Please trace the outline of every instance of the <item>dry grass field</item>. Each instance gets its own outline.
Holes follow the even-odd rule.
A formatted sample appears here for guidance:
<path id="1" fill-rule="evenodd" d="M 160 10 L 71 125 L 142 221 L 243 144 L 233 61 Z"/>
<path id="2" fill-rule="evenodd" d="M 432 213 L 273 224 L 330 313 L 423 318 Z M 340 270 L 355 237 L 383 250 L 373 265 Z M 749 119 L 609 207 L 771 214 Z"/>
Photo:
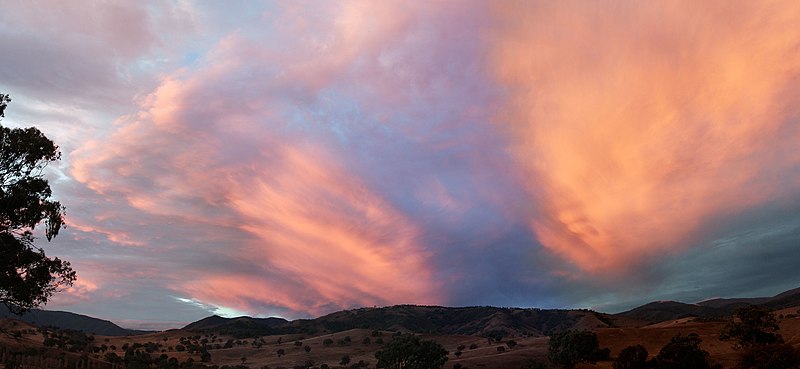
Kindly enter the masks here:
<path id="1" fill-rule="evenodd" d="M 371 367 L 376 365 L 375 352 L 381 348 L 380 342 L 392 339 L 392 332 L 384 331 L 378 335 L 374 330 L 352 329 L 335 333 L 312 336 L 297 334 L 265 336 L 241 339 L 207 332 L 176 330 L 123 337 L 95 336 L 92 345 L 106 348 L 89 356 L 99 361 L 105 360 L 105 353 L 112 352 L 122 356 L 126 346 L 151 344 L 152 356 L 166 355 L 183 362 L 190 358 L 200 362 L 199 353 L 180 350 L 179 346 L 195 343 L 204 343 L 210 347 L 211 360 L 208 365 L 242 365 L 252 368 L 290 368 L 310 362 L 316 367 L 326 364 L 332 368 L 339 367 L 344 355 L 350 358 L 349 366 L 362 360 Z M 612 360 L 623 348 L 640 343 L 653 355 L 676 334 L 698 333 L 703 341 L 702 347 L 709 352 L 713 361 L 728 369 L 734 365 L 737 355 L 730 343 L 718 340 L 719 333 L 724 325 L 723 321 L 697 321 L 691 317 L 647 325 L 638 325 L 633 321 L 616 321 L 624 327 L 594 329 L 600 341 L 600 346 L 610 348 Z M 452 368 L 458 364 L 463 368 L 502 369 L 523 367 L 528 360 L 546 361 L 548 337 L 508 337 L 498 342 L 479 336 L 459 335 L 422 335 L 423 339 L 435 340 L 450 352 L 445 368 Z M 17 320 L 3 319 L 0 323 L 0 346 L 7 351 L 39 350 L 46 355 L 56 356 L 61 353 L 54 348 L 44 349 L 44 337 L 37 327 Z M 797 307 L 776 311 L 776 316 L 788 316 L 780 320 L 780 332 L 788 343 L 800 347 L 800 317 L 796 317 Z M 612 361 L 605 361 L 594 364 L 582 364 L 579 368 L 612 368 Z M 512 339 L 517 343 L 512 349 L 506 343 Z M 459 358 L 454 354 L 463 346 Z M 67 353 L 67 356 L 75 357 L 79 354 Z M 278 355 L 278 350 L 284 350 L 284 355 Z"/>

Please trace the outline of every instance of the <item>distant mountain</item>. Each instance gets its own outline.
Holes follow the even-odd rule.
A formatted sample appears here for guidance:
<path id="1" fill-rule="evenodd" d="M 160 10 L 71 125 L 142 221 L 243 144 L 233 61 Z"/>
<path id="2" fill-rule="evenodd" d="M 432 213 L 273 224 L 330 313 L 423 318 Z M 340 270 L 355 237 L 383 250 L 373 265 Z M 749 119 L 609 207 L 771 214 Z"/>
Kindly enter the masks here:
<path id="1" fill-rule="evenodd" d="M 248 317 L 226 318 L 215 315 L 189 324 L 182 329 L 189 330 L 218 330 L 222 329 L 245 330 L 271 330 L 280 331 L 291 323 L 285 319 L 272 317 L 268 318 L 254 318 Z"/>
<path id="2" fill-rule="evenodd" d="M 109 321 L 69 312 L 33 309 L 21 316 L 11 313 L 5 305 L 0 304 L 0 318 L 8 318 L 17 319 L 42 327 L 50 326 L 62 329 L 78 330 L 86 333 L 109 336 L 124 336 L 147 333 L 143 331 L 131 330 L 123 328 Z"/>
<path id="3" fill-rule="evenodd" d="M 733 315 L 739 307 L 755 305 L 774 310 L 800 305 L 800 287 L 771 297 L 737 298 L 720 298 L 708 300 L 693 304 L 672 301 L 652 302 L 615 315 L 617 317 L 623 317 L 653 323 L 690 317 L 709 318 L 721 318 Z"/>
<path id="4" fill-rule="evenodd" d="M 725 310 L 709 306 L 704 306 L 697 304 L 689 304 L 673 301 L 659 301 L 649 303 L 616 315 L 647 322 L 658 322 L 670 320 L 675 320 L 688 317 L 717 318 L 722 318 L 730 314 Z"/>
<path id="5" fill-rule="evenodd" d="M 708 300 L 697 303 L 697 305 L 726 310 L 727 311 L 732 311 L 740 307 L 750 305 L 756 305 L 761 304 L 771 299 L 769 298 L 764 297 L 760 298 L 720 298 Z"/>
<path id="6" fill-rule="evenodd" d="M 356 309 L 336 312 L 316 319 L 288 321 L 276 318 L 268 318 L 264 319 L 247 317 L 227 318 L 212 316 L 190 324 L 183 328 L 188 330 L 215 331 L 244 337 L 249 336 L 298 333 L 309 334 L 344 331 L 354 329 L 390 330 L 423 333 L 495 336 L 539 336 L 568 329 L 588 329 L 610 326 L 610 320 L 603 314 L 585 310 L 554 310 L 484 307 L 468 307 L 456 308 L 433 306 L 398 305 L 389 307 Z"/>
<path id="7" fill-rule="evenodd" d="M 753 304 L 776 310 L 800 305 L 800 287 L 771 297 L 743 298 L 717 298 L 693 304 L 671 301 L 652 302 L 619 314 L 607 314 L 586 310 L 553 310 L 530 308 L 466 307 L 451 307 L 404 305 L 378 308 L 364 308 L 335 312 L 319 318 L 289 321 L 281 318 L 254 318 L 250 317 L 226 318 L 218 316 L 211 316 L 187 325 L 184 330 L 216 332 L 241 337 L 290 334 L 314 334 L 339 332 L 354 329 L 385 330 L 450 335 L 476 335 L 488 337 L 541 336 L 570 329 L 591 329 L 607 327 L 627 327 L 691 317 L 719 319 L 732 315 L 738 307 Z M 101 335 L 114 336 L 134 335 L 148 332 L 124 329 L 109 321 L 67 312 L 39 310 L 35 309 L 21 317 L 12 314 L 0 304 L 0 318 L 15 318 L 40 326 L 50 326 Z"/>

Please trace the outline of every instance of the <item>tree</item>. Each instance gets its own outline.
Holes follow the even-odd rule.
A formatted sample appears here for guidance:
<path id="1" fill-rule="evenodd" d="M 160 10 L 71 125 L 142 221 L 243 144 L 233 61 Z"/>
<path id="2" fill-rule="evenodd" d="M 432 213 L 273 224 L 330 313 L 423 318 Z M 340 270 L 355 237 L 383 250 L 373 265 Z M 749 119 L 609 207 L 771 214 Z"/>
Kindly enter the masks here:
<path id="1" fill-rule="evenodd" d="M 655 369 L 711 369 L 711 365 L 708 361 L 709 353 L 700 348 L 701 338 L 695 333 L 691 333 L 685 336 L 679 334 L 675 336 L 661 349 L 659 353 L 651 362 L 651 367 Z"/>
<path id="2" fill-rule="evenodd" d="M 723 329 L 720 335 L 720 340 L 734 340 L 733 349 L 741 350 L 739 367 L 747 369 L 787 369 L 800 368 L 800 352 L 791 345 L 785 344 L 780 334 L 776 333 L 779 329 L 779 324 L 773 313 L 768 310 L 752 305 L 737 309 L 735 317 L 730 320 Z"/>
<path id="3" fill-rule="evenodd" d="M 791 345 L 784 343 L 774 343 L 765 345 L 753 345 L 743 349 L 740 357 L 739 368 L 746 369 L 796 369 L 800 368 L 800 351 Z"/>
<path id="4" fill-rule="evenodd" d="M 554 334 L 550 337 L 548 356 L 551 362 L 565 369 L 573 369 L 578 363 L 585 362 L 594 362 L 594 353 L 599 347 L 599 341 L 595 333 L 587 331 L 567 331 Z"/>
<path id="5" fill-rule="evenodd" d="M 59 202 L 51 199 L 52 191 L 47 181 L 42 176 L 47 163 L 60 159 L 60 153 L 57 146 L 36 128 L 12 129 L 0 126 L 0 301 L 14 313 L 20 314 L 47 302 L 50 296 L 64 286 L 71 286 L 76 277 L 69 263 L 56 258 L 48 258 L 42 249 L 34 246 L 34 228 L 44 221 L 44 234 L 48 241 L 55 237 L 64 224 L 63 207 Z M 0 94 L 0 119 L 3 115 L 10 98 L 6 95 Z"/>
<path id="6" fill-rule="evenodd" d="M 342 356 L 340 361 L 340 365 L 344 366 L 350 363 L 351 359 L 349 355 L 346 355 Z"/>
<path id="7" fill-rule="evenodd" d="M 646 369 L 647 365 L 648 351 L 641 345 L 634 346 L 630 346 L 625 348 L 621 351 L 613 365 L 613 369 Z"/>
<path id="8" fill-rule="evenodd" d="M 755 345 L 763 345 L 779 343 L 783 342 L 782 337 L 776 333 L 779 329 L 777 320 L 772 312 L 754 305 L 738 308 L 734 318 L 729 321 L 723 329 L 720 335 L 720 340 L 735 340 L 733 348 L 738 350 L 739 349 Z"/>
<path id="9" fill-rule="evenodd" d="M 375 353 L 377 361 L 376 368 L 397 369 L 441 369 L 448 359 L 448 352 L 439 344 L 434 341 L 426 340 L 421 340 L 418 336 L 412 335 L 404 335 L 394 339 L 383 348 Z"/>

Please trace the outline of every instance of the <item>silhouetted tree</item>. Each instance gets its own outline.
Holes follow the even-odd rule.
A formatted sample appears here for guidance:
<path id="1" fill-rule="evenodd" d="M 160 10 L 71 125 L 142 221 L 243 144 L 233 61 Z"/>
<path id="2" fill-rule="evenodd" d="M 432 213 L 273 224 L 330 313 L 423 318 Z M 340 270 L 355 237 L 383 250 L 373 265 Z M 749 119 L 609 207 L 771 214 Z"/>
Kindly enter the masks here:
<path id="1" fill-rule="evenodd" d="M 776 333 L 779 329 L 777 320 L 772 312 L 754 305 L 737 309 L 735 317 L 730 320 L 723 329 L 720 335 L 720 340 L 735 340 L 734 349 L 739 349 L 754 345 L 764 345 L 784 342 L 782 337 Z"/>
<path id="2" fill-rule="evenodd" d="M 394 339 L 383 348 L 375 353 L 375 356 L 378 360 L 377 367 L 391 369 L 440 369 L 448 359 L 448 352 L 439 344 L 434 341 L 422 340 L 418 337 L 413 335 L 404 335 Z"/>
<path id="3" fill-rule="evenodd" d="M 613 365 L 613 369 L 647 369 L 647 364 L 648 352 L 644 347 L 640 345 L 628 346 L 621 351 Z"/>
<path id="4" fill-rule="evenodd" d="M 548 356 L 551 362 L 565 369 L 573 369 L 578 363 L 587 362 L 595 362 L 595 352 L 599 347 L 599 341 L 595 333 L 587 331 L 567 331 L 554 334 L 550 337 Z"/>
<path id="5" fill-rule="evenodd" d="M 651 367 L 655 369 L 710 369 L 712 368 L 708 360 L 709 354 L 708 352 L 700 348 L 701 338 L 695 333 L 691 333 L 685 336 L 679 334 L 675 336 L 661 349 L 659 353 L 651 362 Z"/>
<path id="6" fill-rule="evenodd" d="M 733 349 L 741 350 L 739 368 L 746 369 L 789 369 L 800 368 L 800 352 L 791 345 L 785 344 L 780 334 L 776 333 L 780 327 L 774 314 L 769 310 L 753 305 L 737 309 L 735 316 L 726 325 L 719 336 L 721 340 L 734 340 Z"/>
<path id="7" fill-rule="evenodd" d="M 741 351 L 739 366 L 742 369 L 796 369 L 800 368 L 800 353 L 793 345 L 782 343 L 774 343 L 765 345 L 752 345 L 745 348 Z"/>
<path id="8" fill-rule="evenodd" d="M 42 176 L 47 163 L 60 159 L 60 153 L 57 146 L 36 128 L 12 129 L 0 126 L 0 301 L 15 313 L 20 314 L 44 303 L 60 288 L 71 285 L 76 277 L 69 263 L 56 258 L 48 258 L 42 249 L 34 246 L 33 229 L 43 221 L 45 228 L 44 234 L 48 241 L 57 235 L 64 223 L 63 208 L 60 203 L 51 199 L 52 191 L 47 181 Z M 4 116 L 5 107 L 12 100 L 6 95 L 0 94 L 0 118 Z"/>

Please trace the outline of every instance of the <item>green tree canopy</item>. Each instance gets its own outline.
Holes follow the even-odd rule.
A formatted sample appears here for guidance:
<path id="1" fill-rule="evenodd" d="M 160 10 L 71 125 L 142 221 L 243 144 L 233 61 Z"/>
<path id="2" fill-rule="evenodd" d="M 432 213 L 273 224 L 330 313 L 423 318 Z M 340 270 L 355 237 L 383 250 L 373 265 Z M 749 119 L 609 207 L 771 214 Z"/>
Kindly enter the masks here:
<path id="1" fill-rule="evenodd" d="M 377 368 L 395 369 L 441 369 L 448 359 L 448 352 L 439 344 L 434 341 L 426 340 L 421 340 L 418 336 L 412 335 L 404 335 L 395 338 L 382 349 L 376 352 L 375 356 L 378 361 L 376 365 Z"/>
<path id="2" fill-rule="evenodd" d="M 58 147 L 36 128 L 12 129 L 0 126 L 0 301 L 15 313 L 21 313 L 47 302 L 48 298 L 62 287 L 71 285 L 76 277 L 68 262 L 46 256 L 43 250 L 34 245 L 34 228 L 44 221 L 44 233 L 48 241 L 57 235 L 64 223 L 63 208 L 59 202 L 51 199 L 52 192 L 47 180 L 43 178 L 43 171 L 47 164 L 60 158 Z M 0 94 L 0 117 L 4 117 L 5 108 L 10 101 L 8 95 Z"/>

